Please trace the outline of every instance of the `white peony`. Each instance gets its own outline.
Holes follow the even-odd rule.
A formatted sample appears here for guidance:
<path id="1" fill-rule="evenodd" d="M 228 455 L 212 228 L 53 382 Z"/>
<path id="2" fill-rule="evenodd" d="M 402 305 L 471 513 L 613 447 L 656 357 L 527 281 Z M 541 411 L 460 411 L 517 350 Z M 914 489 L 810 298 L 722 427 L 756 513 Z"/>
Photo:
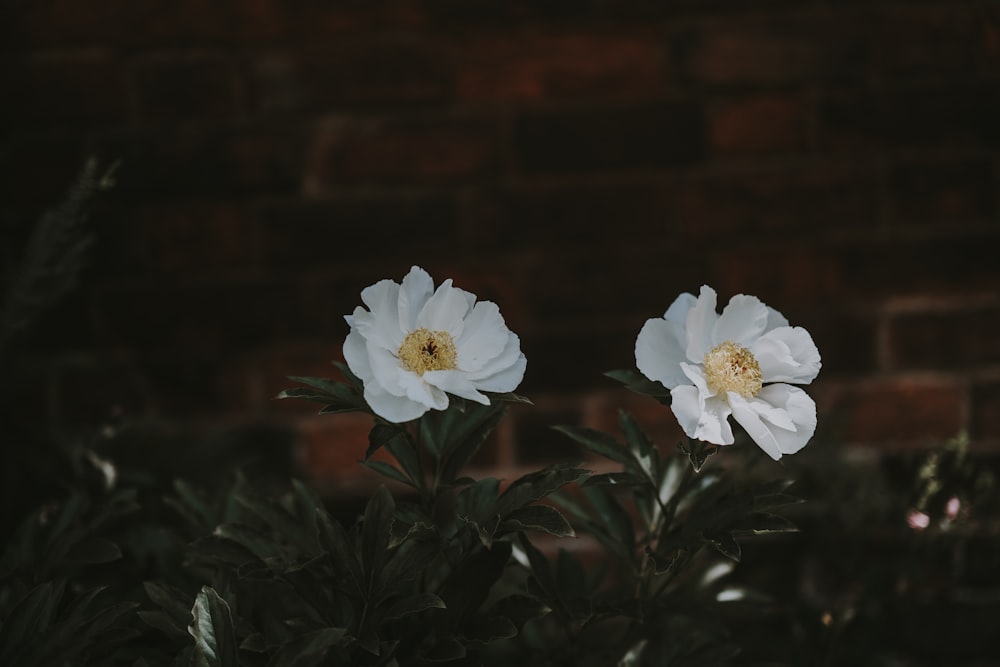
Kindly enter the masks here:
<path id="1" fill-rule="evenodd" d="M 353 314 L 345 317 L 351 329 L 344 343 L 344 357 L 351 371 L 363 381 L 365 399 L 374 412 L 388 421 L 398 423 L 416 419 L 430 409 L 443 410 L 449 406 L 449 393 L 486 405 L 491 401 L 482 392 L 511 392 L 521 383 L 526 367 L 526 357 L 520 352 L 520 339 L 507 328 L 496 304 L 485 301 L 477 302 L 475 295 L 452 286 L 452 280 L 446 280 L 435 290 L 431 276 L 415 265 L 399 284 L 391 280 L 383 280 L 362 290 L 361 297 L 368 309 L 358 306 Z"/>
<path id="2" fill-rule="evenodd" d="M 732 297 L 720 316 L 716 311 L 718 297 L 712 288 L 703 286 L 698 297 L 688 293 L 680 295 L 661 318 L 647 320 L 636 340 L 637 369 L 649 379 L 660 382 L 671 391 L 671 408 L 688 437 L 720 445 L 732 444 L 734 440 L 728 417 L 732 415 L 764 452 L 774 459 L 799 451 L 813 435 L 816 425 L 816 404 L 804 391 L 787 383 L 808 384 L 817 376 L 821 366 L 820 355 L 809 333 L 801 327 L 790 327 L 783 316 L 754 297 L 740 294 Z"/>

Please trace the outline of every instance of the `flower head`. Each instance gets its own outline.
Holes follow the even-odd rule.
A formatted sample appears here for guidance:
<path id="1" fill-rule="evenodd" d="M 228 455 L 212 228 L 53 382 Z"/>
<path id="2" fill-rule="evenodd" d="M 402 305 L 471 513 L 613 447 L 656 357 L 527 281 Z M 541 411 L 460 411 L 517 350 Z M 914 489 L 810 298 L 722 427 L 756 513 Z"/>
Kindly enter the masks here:
<path id="1" fill-rule="evenodd" d="M 351 371 L 363 381 L 365 399 L 375 413 L 389 421 L 398 423 L 418 418 L 430 409 L 444 410 L 448 407 L 450 394 L 488 405 L 490 401 L 482 392 L 511 392 L 521 383 L 526 366 L 518 336 L 509 330 L 496 304 L 486 301 L 477 302 L 475 295 L 454 287 L 450 278 L 435 289 L 431 277 L 421 268 L 413 266 L 400 285 L 393 280 L 383 280 L 364 289 L 360 295 L 367 309 L 359 306 L 346 319 L 351 328 L 344 344 L 344 357 Z"/>
<path id="2" fill-rule="evenodd" d="M 776 460 L 801 449 L 813 435 L 816 425 L 816 405 L 804 391 L 790 384 L 809 384 L 817 375 L 821 366 L 819 353 L 809 333 L 801 327 L 791 327 L 782 315 L 753 296 L 735 295 L 720 315 L 716 312 L 717 294 L 711 287 L 703 286 L 698 297 L 687 293 L 678 297 L 662 317 L 648 320 L 641 330 L 636 342 L 636 361 L 638 370 L 649 379 L 660 382 L 671 391 L 671 408 L 688 437 L 720 445 L 732 444 L 735 440 L 727 417 L 732 415 L 764 452 Z"/>

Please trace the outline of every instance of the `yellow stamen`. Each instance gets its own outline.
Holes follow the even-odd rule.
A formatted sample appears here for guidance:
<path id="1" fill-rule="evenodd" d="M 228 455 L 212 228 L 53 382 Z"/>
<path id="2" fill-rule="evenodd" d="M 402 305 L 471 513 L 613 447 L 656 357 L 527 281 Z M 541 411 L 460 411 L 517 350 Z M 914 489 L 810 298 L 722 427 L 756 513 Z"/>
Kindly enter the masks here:
<path id="1" fill-rule="evenodd" d="M 717 393 L 736 392 L 746 398 L 754 397 L 762 389 L 762 372 L 757 361 L 749 350 L 731 341 L 727 341 L 718 345 L 705 355 L 704 362 L 705 375 L 708 387 Z"/>
<path id="2" fill-rule="evenodd" d="M 445 331 L 430 331 L 424 327 L 408 333 L 396 354 L 405 368 L 419 375 L 431 370 L 453 370 L 457 368 L 457 351 L 451 335 Z"/>

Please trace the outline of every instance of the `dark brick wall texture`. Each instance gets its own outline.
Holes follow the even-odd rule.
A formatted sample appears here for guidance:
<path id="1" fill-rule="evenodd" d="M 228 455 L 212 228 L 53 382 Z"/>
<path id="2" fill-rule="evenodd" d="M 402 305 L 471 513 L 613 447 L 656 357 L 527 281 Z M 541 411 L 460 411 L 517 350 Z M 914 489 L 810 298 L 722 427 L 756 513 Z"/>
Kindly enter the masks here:
<path id="1" fill-rule="evenodd" d="M 210 429 L 245 424 L 284 424 L 300 433 L 299 461 L 321 480 L 354 473 L 368 426 L 364 419 L 314 416 L 312 406 L 273 401 L 288 375 L 330 375 L 361 288 L 383 277 L 401 278 L 413 263 L 499 304 L 530 360 L 522 389 L 537 405 L 513 411 L 480 463 L 502 471 L 575 453 L 546 429 L 564 421 L 612 429 L 617 408 L 628 407 L 662 438 L 677 434 L 669 410 L 620 389 L 600 373 L 634 365 L 633 341 L 645 318 L 660 315 L 676 294 L 710 283 L 725 301 L 734 293 L 753 293 L 814 333 L 825 367 L 810 391 L 820 406 L 823 437 L 846 451 L 918 451 L 966 429 L 980 452 L 1000 451 L 1000 236 L 998 190 L 1000 147 L 1000 3 L 980 1 L 722 0 L 390 0 L 383 2 L 296 0 L 90 0 L 4 0 L 0 44 L 0 257 L 10 262 L 40 210 L 58 200 L 87 154 L 122 160 L 117 186 L 93 216 L 99 244 L 80 288 L 50 313 L 21 353 L 25 405 L 63 428 L 99 423 L 114 414 Z"/>

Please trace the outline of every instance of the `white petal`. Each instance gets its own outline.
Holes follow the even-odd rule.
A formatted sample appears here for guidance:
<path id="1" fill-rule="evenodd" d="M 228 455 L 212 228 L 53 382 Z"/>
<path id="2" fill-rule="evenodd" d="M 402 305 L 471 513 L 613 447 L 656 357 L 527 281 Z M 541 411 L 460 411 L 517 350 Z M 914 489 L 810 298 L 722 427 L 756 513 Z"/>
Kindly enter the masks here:
<path id="1" fill-rule="evenodd" d="M 698 389 L 701 395 L 706 397 L 715 396 L 715 392 L 708 388 L 704 372 L 702 367 L 698 365 L 694 365 L 682 362 L 680 365 L 684 374 Z"/>
<path id="2" fill-rule="evenodd" d="M 699 296 L 694 306 L 688 311 L 685 328 L 687 337 L 686 344 L 686 356 L 692 362 L 701 363 L 706 355 L 713 347 L 711 335 L 718 316 L 716 312 L 717 298 L 716 292 L 708 286 L 702 286 Z"/>
<path id="3" fill-rule="evenodd" d="M 427 406 L 403 396 L 395 396 L 386 392 L 379 385 L 366 383 L 364 391 L 365 400 L 375 413 L 381 417 L 393 423 L 400 423 L 412 420 L 421 416 L 428 410 Z"/>
<path id="4" fill-rule="evenodd" d="M 821 367 L 821 361 L 819 352 L 809 333 L 801 327 L 780 327 L 768 332 L 758 339 L 750 346 L 750 350 L 760 366 L 764 382 L 790 382 L 798 384 L 807 384 L 817 377 Z"/>
<path id="5" fill-rule="evenodd" d="M 675 321 L 659 318 L 647 320 L 636 339 L 635 350 L 636 366 L 641 373 L 651 380 L 660 382 L 669 389 L 688 382 L 680 366 L 681 362 L 686 362 L 685 349 L 686 342 L 682 326 Z"/>
<path id="6" fill-rule="evenodd" d="M 429 371 L 424 373 L 423 380 L 429 384 L 448 393 L 486 405 L 490 402 L 488 398 L 479 392 L 465 374 L 460 371 L 439 370 L 441 371 Z"/>
<path id="7" fill-rule="evenodd" d="M 784 429 L 774 429 L 774 435 L 783 454 L 792 454 L 802 449 L 814 434 L 817 424 L 816 405 L 812 398 L 800 388 L 785 384 L 773 384 L 763 388 L 756 397 L 786 412 L 795 426 L 794 432 Z"/>
<path id="8" fill-rule="evenodd" d="M 764 330 L 768 316 L 767 308 L 757 297 L 739 294 L 732 297 L 713 327 L 712 340 L 713 346 L 724 342 L 729 341 L 745 346 L 757 338 Z"/>
<path id="9" fill-rule="evenodd" d="M 502 393 L 514 391 L 522 381 L 526 368 L 526 358 L 524 354 L 519 352 L 512 364 L 488 376 L 474 380 L 475 386 L 484 391 Z"/>
<path id="10" fill-rule="evenodd" d="M 448 279 L 442 283 L 424 305 L 417 317 L 417 326 L 434 331 L 448 331 L 454 338 L 461 335 L 463 327 L 463 320 L 470 307 L 469 293 L 452 286 L 452 280 Z"/>
<path id="11" fill-rule="evenodd" d="M 465 319 L 462 334 L 455 340 L 458 367 L 464 371 L 475 371 L 480 369 L 489 361 L 500 355 L 506 347 L 511 332 L 507 327 L 497 305 L 491 302 L 480 302 L 475 304 Z"/>
<path id="12" fill-rule="evenodd" d="M 352 372 L 365 383 L 369 382 L 374 378 L 368 357 L 366 343 L 362 335 L 356 331 L 351 331 L 347 336 L 344 343 L 343 350 L 346 363 Z"/>
<path id="13" fill-rule="evenodd" d="M 789 325 L 788 320 L 778 311 L 770 307 L 767 307 L 768 315 L 767 323 L 764 330 L 766 332 L 779 327 L 784 327 Z"/>
<path id="14" fill-rule="evenodd" d="M 774 384 L 766 387 L 749 401 L 734 393 L 729 395 L 734 417 L 761 448 L 776 461 L 784 454 L 792 454 L 802 449 L 815 432 L 816 422 L 815 402 L 799 388 L 784 384 Z"/>
<path id="15" fill-rule="evenodd" d="M 376 311 L 370 312 L 359 306 L 355 310 L 353 314 L 353 327 L 363 335 L 366 340 L 394 353 L 397 351 L 403 340 L 404 336 L 399 328 L 396 303 L 393 303 L 391 307 L 381 305 Z"/>
<path id="16" fill-rule="evenodd" d="M 418 328 L 416 323 L 418 315 L 434 291 L 433 281 L 427 272 L 414 265 L 403 279 L 400 287 L 398 299 L 398 314 L 401 329 L 404 335 Z"/>
<path id="17" fill-rule="evenodd" d="M 429 384 L 421 377 L 409 371 L 401 371 L 399 378 L 399 384 L 408 399 L 421 403 L 428 408 L 443 410 L 448 407 L 449 401 L 445 392 Z"/>
<path id="18" fill-rule="evenodd" d="M 682 385 L 671 390 L 672 401 L 671 408 L 683 430 L 689 437 L 719 445 L 733 444 L 734 438 L 728 420 L 730 409 L 726 401 L 718 397 L 704 397 L 696 386 Z"/>
<path id="19" fill-rule="evenodd" d="M 682 328 L 685 326 L 688 312 L 695 304 L 697 300 L 693 294 L 689 293 L 683 293 L 677 297 L 664 314 L 663 319 L 678 323 Z"/>
<path id="20" fill-rule="evenodd" d="M 769 428 L 765 425 L 760 416 L 742 396 L 734 392 L 729 392 L 728 396 L 734 419 L 745 429 L 748 434 L 761 449 L 773 459 L 777 460 L 781 458 L 781 451 L 777 441 Z"/>
<path id="21" fill-rule="evenodd" d="M 523 356 L 520 350 L 520 341 L 518 336 L 510 331 L 505 347 L 501 353 L 483 365 L 480 369 L 469 372 L 469 377 L 479 385 L 479 380 L 495 375 L 508 369 L 517 363 L 519 356 Z"/>
<path id="22" fill-rule="evenodd" d="M 366 349 L 367 355 L 372 373 L 371 383 L 378 385 L 385 391 L 396 396 L 404 396 L 405 392 L 400 384 L 400 378 L 402 374 L 408 372 L 404 370 L 399 360 L 390 352 L 379 346 L 367 340 Z"/>

